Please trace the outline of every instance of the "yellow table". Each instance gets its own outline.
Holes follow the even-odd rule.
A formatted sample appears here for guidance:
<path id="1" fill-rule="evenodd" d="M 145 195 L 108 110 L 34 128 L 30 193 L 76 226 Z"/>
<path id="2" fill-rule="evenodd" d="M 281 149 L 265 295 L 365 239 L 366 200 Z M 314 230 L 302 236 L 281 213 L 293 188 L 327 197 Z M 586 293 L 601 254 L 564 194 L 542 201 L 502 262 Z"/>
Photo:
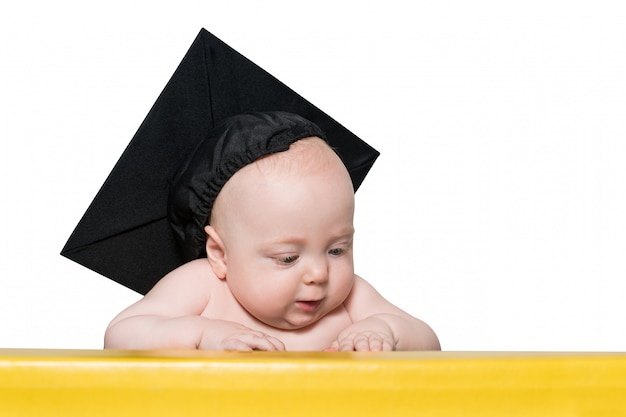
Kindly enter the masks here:
<path id="1" fill-rule="evenodd" d="M 626 416 L 626 353 L 464 353 L 442 352 L 344 353 L 309 353 L 144 351 L 45 350 L 0 349 L 0 416 L 162 416 L 377 416 L 551 416 Z"/>

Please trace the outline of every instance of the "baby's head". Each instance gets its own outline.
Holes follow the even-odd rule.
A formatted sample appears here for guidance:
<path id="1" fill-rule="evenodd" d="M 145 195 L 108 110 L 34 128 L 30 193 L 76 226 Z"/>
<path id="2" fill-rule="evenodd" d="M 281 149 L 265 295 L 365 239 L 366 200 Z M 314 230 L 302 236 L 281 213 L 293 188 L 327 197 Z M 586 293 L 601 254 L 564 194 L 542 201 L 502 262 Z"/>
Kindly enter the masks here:
<path id="1" fill-rule="evenodd" d="M 352 244 L 353 236 L 354 192 L 348 172 L 333 150 L 321 139 L 314 137 L 300 140 L 292 144 L 289 150 L 262 158 L 238 171 L 225 185 L 218 195 L 214 205 L 210 223 L 205 229 L 208 235 L 206 249 L 209 262 L 216 276 L 226 281 L 231 293 L 248 312 L 266 324 L 283 329 L 297 329 L 310 325 L 340 305 L 350 293 L 354 280 Z"/>
<path id="2" fill-rule="evenodd" d="M 354 280 L 352 245 L 353 238 L 354 190 L 350 175 L 339 157 L 306 121 L 296 120 L 295 128 L 277 129 L 279 136 L 286 140 L 286 146 L 273 146 L 271 142 L 285 142 L 267 137 L 267 132 L 263 132 L 262 149 L 267 149 L 267 143 L 273 150 L 248 161 L 251 147 L 248 143 L 245 152 L 235 157 L 226 158 L 231 162 L 222 165 L 227 168 L 240 164 L 221 185 L 210 205 L 210 216 L 204 217 L 203 231 L 206 237 L 206 255 L 213 271 L 218 278 L 224 280 L 239 303 L 251 314 L 266 324 L 283 329 L 298 329 L 315 322 L 343 302 L 351 290 Z M 198 186 L 202 176 L 194 175 L 188 183 L 193 190 L 192 196 L 206 197 L 211 195 L 215 181 Z M 260 135 L 257 126 L 262 127 L 268 125 L 266 119 L 248 129 L 238 131 Z M 251 154 L 258 154 L 258 144 L 255 139 Z"/>

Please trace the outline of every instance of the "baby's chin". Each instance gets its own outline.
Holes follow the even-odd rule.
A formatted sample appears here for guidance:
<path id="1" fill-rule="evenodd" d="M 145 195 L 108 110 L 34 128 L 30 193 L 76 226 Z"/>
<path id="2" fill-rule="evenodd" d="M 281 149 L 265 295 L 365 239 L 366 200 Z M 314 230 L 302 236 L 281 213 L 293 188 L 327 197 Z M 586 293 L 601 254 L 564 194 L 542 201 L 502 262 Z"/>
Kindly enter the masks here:
<path id="1" fill-rule="evenodd" d="M 296 302 L 296 306 L 288 311 L 283 315 L 278 317 L 270 317 L 259 314 L 254 314 L 248 310 L 248 312 L 261 322 L 266 325 L 282 331 L 292 331 L 296 332 L 300 330 L 306 330 L 320 321 L 325 317 L 336 310 L 343 303 L 338 303 L 337 305 L 331 304 L 326 299 L 320 302 Z M 305 305 L 298 305 L 299 303 Z"/>
<path id="2" fill-rule="evenodd" d="M 309 320 L 300 322 L 301 321 L 293 322 L 284 320 L 280 321 L 272 322 L 264 322 L 269 326 L 273 327 L 280 330 L 291 331 L 305 330 L 312 325 L 318 322 L 321 318 L 321 317 L 313 320 Z"/>
<path id="3" fill-rule="evenodd" d="M 280 330 L 291 331 L 305 330 L 312 325 L 320 321 L 324 316 L 324 314 L 318 316 L 312 317 L 284 318 L 268 319 L 263 320 L 262 318 L 257 317 L 257 319 L 261 321 L 265 324 Z"/>

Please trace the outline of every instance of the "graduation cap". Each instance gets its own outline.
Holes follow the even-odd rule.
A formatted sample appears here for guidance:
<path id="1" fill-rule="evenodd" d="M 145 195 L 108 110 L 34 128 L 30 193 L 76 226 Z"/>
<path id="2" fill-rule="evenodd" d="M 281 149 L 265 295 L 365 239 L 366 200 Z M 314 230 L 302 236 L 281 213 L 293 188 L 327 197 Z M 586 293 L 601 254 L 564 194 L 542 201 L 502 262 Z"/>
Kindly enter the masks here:
<path id="1" fill-rule="evenodd" d="M 161 277 L 189 260 L 189 253 L 177 241 L 177 234 L 168 217 L 168 204 L 171 186 L 181 178 L 181 166 L 193 159 L 195 150 L 202 146 L 211 148 L 212 138 L 220 136 L 219 129 L 231 117 L 242 113 L 280 111 L 302 116 L 306 121 L 295 123 L 306 126 L 308 121 L 320 128 L 327 141 L 336 151 L 348 169 L 356 192 L 379 153 L 340 124 L 278 80 L 207 31 L 202 29 L 68 240 L 60 254 L 144 295 Z"/>

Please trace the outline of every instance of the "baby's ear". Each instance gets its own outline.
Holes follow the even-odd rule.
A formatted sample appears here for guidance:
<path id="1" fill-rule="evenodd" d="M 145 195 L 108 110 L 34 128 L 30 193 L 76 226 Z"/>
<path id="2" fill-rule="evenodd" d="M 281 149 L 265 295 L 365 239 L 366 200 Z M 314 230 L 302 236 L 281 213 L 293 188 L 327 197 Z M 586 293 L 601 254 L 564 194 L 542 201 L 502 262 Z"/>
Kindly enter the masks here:
<path id="1" fill-rule="evenodd" d="M 223 243 L 217 231 L 212 226 L 206 226 L 204 229 L 206 233 L 206 251 L 208 260 L 214 272 L 219 279 L 226 279 L 227 266 L 226 257 Z"/>

